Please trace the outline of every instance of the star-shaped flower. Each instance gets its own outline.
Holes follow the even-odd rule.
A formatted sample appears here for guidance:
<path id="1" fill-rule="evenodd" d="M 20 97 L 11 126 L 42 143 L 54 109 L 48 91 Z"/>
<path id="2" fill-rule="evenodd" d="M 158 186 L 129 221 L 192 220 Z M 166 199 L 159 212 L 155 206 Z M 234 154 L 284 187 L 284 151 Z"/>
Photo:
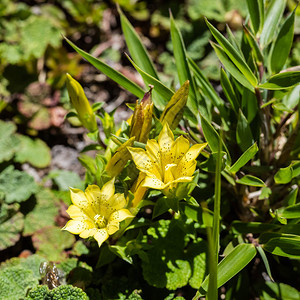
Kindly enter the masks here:
<path id="1" fill-rule="evenodd" d="M 191 147 L 189 141 L 182 136 L 178 137 L 174 142 L 174 136 L 167 123 L 166 123 L 158 137 L 158 141 L 153 139 L 147 141 L 146 150 L 139 148 L 128 147 L 137 168 L 147 175 L 142 186 L 162 190 L 166 196 L 170 196 L 174 188 L 181 182 L 190 182 L 193 178 L 192 176 L 196 168 L 196 159 L 199 154 L 205 147 L 208 143 L 196 144 Z"/>
<path id="2" fill-rule="evenodd" d="M 126 207 L 127 203 L 124 194 L 116 193 L 115 195 L 114 178 L 106 183 L 101 189 L 96 185 L 89 185 L 84 192 L 80 189 L 70 188 L 72 204 L 67 211 L 71 218 L 63 228 L 64 229 L 83 238 L 94 237 L 98 243 L 99 248 L 107 238 L 119 230 L 119 223 L 125 219 L 134 217 Z"/>

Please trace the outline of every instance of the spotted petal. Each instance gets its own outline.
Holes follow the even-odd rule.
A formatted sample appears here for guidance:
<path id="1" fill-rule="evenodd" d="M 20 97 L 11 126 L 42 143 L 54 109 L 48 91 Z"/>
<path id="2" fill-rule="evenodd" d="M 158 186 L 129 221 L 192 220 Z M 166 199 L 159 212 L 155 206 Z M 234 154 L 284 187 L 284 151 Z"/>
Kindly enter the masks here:
<path id="1" fill-rule="evenodd" d="M 113 212 L 110 217 L 108 221 L 108 225 L 109 224 L 114 221 L 120 222 L 128 218 L 132 218 L 134 217 L 130 212 L 128 209 L 120 209 L 120 210 Z"/>
<path id="2" fill-rule="evenodd" d="M 160 134 L 159 133 L 158 141 L 160 149 L 161 155 L 161 161 L 163 165 L 169 164 L 173 162 L 174 160 L 174 154 L 172 153 L 172 149 L 174 141 L 174 136 L 167 123 L 166 123 L 163 128 Z"/>
<path id="3" fill-rule="evenodd" d="M 165 184 L 160 180 L 156 178 L 150 177 L 146 177 L 143 184 L 143 187 L 146 187 L 156 189 L 163 189 L 165 188 Z"/>
<path id="4" fill-rule="evenodd" d="M 190 143 L 189 142 L 185 137 L 181 136 L 179 137 L 178 137 L 174 143 L 173 148 L 174 146 L 174 163 L 178 163 L 183 156 L 188 152 Z"/>
<path id="5" fill-rule="evenodd" d="M 101 190 L 102 197 L 105 198 L 102 200 L 107 200 L 111 198 L 114 195 L 115 191 L 114 183 L 115 181 L 115 177 L 112 178 L 112 179 L 104 184 Z"/>
<path id="6" fill-rule="evenodd" d="M 105 240 L 108 239 L 109 235 L 106 229 L 98 229 L 96 233 L 95 232 L 94 236 L 95 239 L 98 243 L 99 248 Z"/>
<path id="7" fill-rule="evenodd" d="M 73 188 L 70 188 L 71 198 L 73 204 L 77 206 L 84 211 L 84 213 L 88 215 L 89 217 L 93 218 L 93 217 L 95 214 L 95 212 L 91 206 L 90 206 L 85 194 L 82 190 Z"/>
<path id="8" fill-rule="evenodd" d="M 83 221 L 71 220 L 67 222 L 67 223 L 63 228 L 63 230 L 66 230 L 70 232 L 71 233 L 75 234 L 79 234 L 84 231 L 84 230 L 89 229 L 94 227 L 94 224 L 91 222 Z"/>
<path id="9" fill-rule="evenodd" d="M 127 203 L 126 198 L 125 200 L 124 194 L 116 193 L 118 194 L 116 194 L 112 197 L 111 197 L 110 201 L 110 205 L 114 210 L 118 210 L 124 207 Z"/>
<path id="10" fill-rule="evenodd" d="M 97 231 L 97 229 L 95 228 L 90 228 L 92 229 L 87 229 L 82 232 L 81 232 L 79 236 L 82 238 L 87 238 L 93 236 L 94 236 L 94 235 Z"/>
<path id="11" fill-rule="evenodd" d="M 96 185 L 88 185 L 88 186 L 85 191 L 85 194 L 89 204 L 93 209 L 95 212 L 97 209 L 97 208 L 100 204 L 101 199 L 101 195 L 100 188 Z"/>

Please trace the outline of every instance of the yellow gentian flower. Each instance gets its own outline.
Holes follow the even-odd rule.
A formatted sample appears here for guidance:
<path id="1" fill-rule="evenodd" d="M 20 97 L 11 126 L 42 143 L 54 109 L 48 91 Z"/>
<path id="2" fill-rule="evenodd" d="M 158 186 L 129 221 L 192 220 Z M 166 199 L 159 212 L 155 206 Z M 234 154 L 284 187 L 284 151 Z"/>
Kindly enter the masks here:
<path id="1" fill-rule="evenodd" d="M 145 187 L 162 190 L 162 191 L 166 196 L 170 196 L 174 195 L 173 191 L 179 182 L 190 182 L 193 178 L 192 176 L 196 168 L 196 159 L 199 154 L 205 147 L 208 143 L 196 144 L 191 147 L 189 141 L 182 136 L 178 137 L 174 142 L 174 136 L 167 123 L 165 123 L 161 132 L 158 137 L 158 141 L 153 139 L 147 141 L 146 150 L 139 148 L 128 147 L 137 168 L 142 172 L 146 174 L 143 185 Z"/>
<path id="2" fill-rule="evenodd" d="M 67 210 L 67 212 L 71 218 L 63 228 L 63 230 L 66 230 L 83 238 L 94 237 L 100 247 L 107 238 L 119 230 L 119 223 L 125 219 L 134 217 L 129 210 L 124 208 L 127 204 L 124 194 L 116 193 L 115 195 L 114 178 L 107 182 L 101 189 L 96 185 L 89 185 L 84 192 L 80 189 L 70 188 L 72 204 Z"/>

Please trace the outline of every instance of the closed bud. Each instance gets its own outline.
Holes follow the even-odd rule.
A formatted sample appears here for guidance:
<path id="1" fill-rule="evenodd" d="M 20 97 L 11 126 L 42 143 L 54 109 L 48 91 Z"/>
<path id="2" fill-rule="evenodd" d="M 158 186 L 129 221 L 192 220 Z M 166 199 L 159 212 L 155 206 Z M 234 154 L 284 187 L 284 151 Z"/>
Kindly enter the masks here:
<path id="1" fill-rule="evenodd" d="M 128 146 L 132 146 L 135 139 L 136 138 L 132 137 L 118 148 L 107 164 L 106 169 L 107 172 L 111 177 L 115 177 L 121 173 L 129 159 L 131 158 L 131 156 L 127 148 Z"/>
<path id="2" fill-rule="evenodd" d="M 164 126 L 166 122 L 173 131 L 178 125 L 183 115 L 185 104 L 186 106 L 189 90 L 189 81 L 187 80 L 178 90 L 172 97 L 166 106 L 160 118 L 160 121 Z"/>
<path id="3" fill-rule="evenodd" d="M 148 139 L 151 128 L 152 123 L 153 103 L 151 99 L 152 86 L 150 86 L 150 90 L 146 93 L 140 103 L 139 104 L 137 99 L 136 105 L 131 121 L 130 135 L 131 137 L 135 136 L 135 140 L 142 143 L 146 143 Z"/>
<path id="4" fill-rule="evenodd" d="M 68 92 L 71 102 L 77 113 L 77 115 L 83 126 L 89 130 L 91 132 L 93 132 L 97 130 L 97 124 L 95 116 L 87 98 L 80 84 L 68 74 L 67 75 L 67 79 L 66 84 Z"/>

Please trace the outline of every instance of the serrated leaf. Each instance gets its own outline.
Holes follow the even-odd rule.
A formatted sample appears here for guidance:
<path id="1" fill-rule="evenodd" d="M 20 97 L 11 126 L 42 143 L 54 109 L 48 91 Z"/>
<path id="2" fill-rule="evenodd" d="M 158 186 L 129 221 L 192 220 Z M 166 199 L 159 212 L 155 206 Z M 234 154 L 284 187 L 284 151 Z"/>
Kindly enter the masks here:
<path id="1" fill-rule="evenodd" d="M 3 250 L 11 246 L 15 245 L 15 243 L 20 239 L 22 228 L 23 230 L 24 222 L 24 217 L 22 213 L 16 211 L 16 208 L 9 206 L 5 204 L 2 204 L 1 208 L 0 235 L 0 250 Z"/>
<path id="2" fill-rule="evenodd" d="M 234 64 L 245 77 L 250 84 L 254 87 L 257 85 L 257 79 L 252 72 L 250 68 L 247 64 L 244 59 L 240 54 L 230 43 L 214 26 L 205 19 L 206 23 L 209 28 L 211 32 L 222 48 Z"/>
<path id="3" fill-rule="evenodd" d="M 31 176 L 24 172 L 19 171 L 14 169 L 13 165 L 10 165 L 0 173 L 0 191 L 4 193 L 5 197 L 5 202 L 9 204 L 15 202 L 22 202 L 27 200 L 31 195 L 37 191 L 37 186 L 34 180 Z"/>
<path id="4" fill-rule="evenodd" d="M 59 202 L 55 196 L 51 191 L 46 189 L 41 189 L 36 195 L 36 199 L 37 201 L 35 207 L 27 214 L 25 218 L 24 229 L 23 233 L 26 237 L 26 235 L 32 235 L 36 231 L 44 227 L 49 226 L 55 225 L 55 218 L 58 214 L 59 206 L 58 207 Z"/>
<path id="5" fill-rule="evenodd" d="M 270 56 L 270 63 L 271 69 L 273 73 L 278 73 L 283 67 L 289 55 L 292 46 L 294 34 L 295 9 L 288 17 L 285 21 L 281 28 L 277 37 L 273 45 Z"/>
<path id="6" fill-rule="evenodd" d="M 263 187 L 265 186 L 265 183 L 260 179 L 254 176 L 250 175 L 245 175 L 240 179 L 236 180 L 237 183 L 250 186 Z"/>
<path id="7" fill-rule="evenodd" d="M 33 166 L 39 168 L 44 168 L 48 166 L 50 164 L 51 160 L 51 153 L 49 148 L 46 143 L 39 139 L 34 139 L 34 140 L 28 137 L 29 136 L 18 135 L 18 139 L 19 138 L 21 142 L 20 147 L 17 153 L 16 154 L 15 161 L 21 163 L 27 162 L 31 164 Z"/>
<path id="8" fill-rule="evenodd" d="M 256 253 L 256 249 L 254 245 L 250 244 L 240 244 L 234 248 L 218 265 L 218 271 L 217 286 L 219 287 L 223 285 L 239 272 L 255 257 Z M 202 284 L 200 288 L 200 292 L 206 292 L 208 287 L 209 276 L 207 276 Z"/>
<path id="9" fill-rule="evenodd" d="M 235 173 L 241 168 L 250 160 L 253 158 L 258 151 L 259 150 L 257 144 L 255 143 L 247 149 L 239 158 L 233 165 L 229 170 L 230 172 Z"/>
<path id="10" fill-rule="evenodd" d="M 11 159 L 19 148 L 19 144 L 20 142 L 16 135 L 14 134 L 16 130 L 16 126 L 14 123 L 10 122 L 5 122 L 1 120 L 0 121 L 0 163 L 4 162 L 2 161 L 7 161 Z"/>
<path id="11" fill-rule="evenodd" d="M 239 114 L 238 119 L 236 130 L 236 139 L 237 143 L 241 149 L 242 151 L 246 151 L 254 142 L 252 133 L 249 125 L 247 120 L 243 114 L 241 110 L 239 110 Z"/>
<path id="12" fill-rule="evenodd" d="M 274 35 L 280 21 L 285 8 L 286 2 L 285 0 L 273 0 L 270 4 L 267 12 L 264 24 L 260 38 L 260 43 L 263 49 L 265 47 L 271 42 L 274 37 Z"/>
<path id="13" fill-rule="evenodd" d="M 34 277 L 33 272 L 25 269 L 20 266 L 15 266 L 7 268 L 0 270 L 0 299 L 6 299 L 15 300 L 24 299 L 28 290 L 38 285 L 38 279 Z"/>
<path id="14" fill-rule="evenodd" d="M 159 80 L 157 73 L 153 64 L 147 52 L 138 35 L 124 14 L 118 6 L 118 11 L 119 11 L 122 29 L 129 52 L 134 62 L 144 71 L 153 77 Z"/>
<path id="15" fill-rule="evenodd" d="M 67 254 L 63 250 L 67 248 L 71 248 L 75 241 L 75 236 L 66 231 L 62 231 L 60 228 L 53 226 L 49 226 L 41 229 L 37 231 L 33 234 L 32 239 L 33 244 L 36 249 L 38 254 L 45 257 L 51 261 L 59 261 L 63 258 L 66 258 Z"/>
<path id="16" fill-rule="evenodd" d="M 187 105 L 196 116 L 198 112 L 197 96 L 195 91 L 194 80 L 191 75 L 187 59 L 186 51 L 183 39 L 181 33 L 176 24 L 172 14 L 170 14 L 170 28 L 171 38 L 173 46 L 173 52 L 175 60 L 178 75 L 180 84 L 183 85 L 188 79 L 190 82 L 190 89 L 188 101 Z"/>
<path id="17" fill-rule="evenodd" d="M 293 258 L 300 258 L 300 237 L 296 235 L 289 235 L 291 236 L 287 236 L 275 237 L 271 239 L 265 244 L 263 245 L 263 249 L 273 254 L 286 257 Z"/>
<path id="18" fill-rule="evenodd" d="M 77 52 L 84 58 L 89 62 L 96 68 L 102 72 L 110 78 L 116 82 L 126 90 L 127 90 L 139 98 L 143 98 L 145 91 L 132 81 L 127 78 L 119 72 L 114 69 L 105 63 L 77 47 L 77 46 L 65 37 L 65 39 L 76 52 Z"/>
<path id="19" fill-rule="evenodd" d="M 224 66 L 227 71 L 240 83 L 245 87 L 251 91 L 255 90 L 254 89 L 250 82 L 246 79 L 246 78 L 235 65 L 234 65 L 225 52 L 220 46 L 216 44 L 211 42 L 211 44 L 213 48 L 219 59 Z"/>

